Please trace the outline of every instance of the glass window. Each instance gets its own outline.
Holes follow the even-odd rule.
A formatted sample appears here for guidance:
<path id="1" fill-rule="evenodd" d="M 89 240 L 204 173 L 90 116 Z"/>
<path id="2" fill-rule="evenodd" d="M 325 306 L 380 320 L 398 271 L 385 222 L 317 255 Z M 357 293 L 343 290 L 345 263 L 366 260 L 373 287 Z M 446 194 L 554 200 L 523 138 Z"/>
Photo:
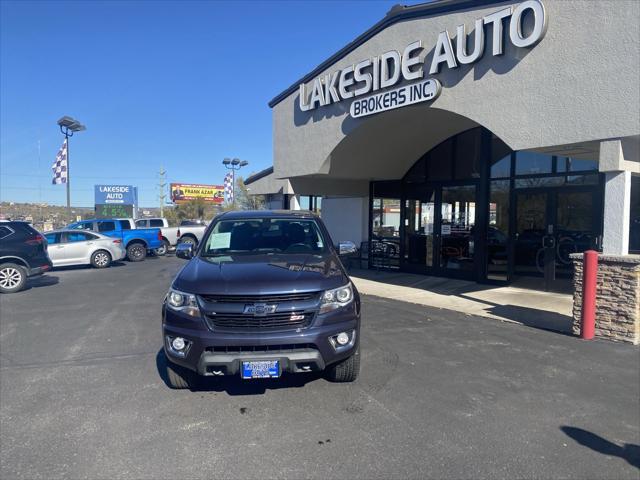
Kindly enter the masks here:
<path id="1" fill-rule="evenodd" d="M 45 235 L 47 242 L 50 245 L 59 243 L 59 235 L 61 234 L 54 233 L 50 233 Z"/>
<path id="2" fill-rule="evenodd" d="M 97 222 L 98 226 L 98 230 L 99 232 L 112 231 L 116 230 L 115 223 L 116 222 L 110 221 L 101 221 Z"/>
<path id="3" fill-rule="evenodd" d="M 384 198 L 380 198 L 378 199 L 374 199 L 373 226 L 373 236 L 392 238 L 395 237 L 399 237 L 400 219 L 400 199 Z M 378 208 L 375 207 L 379 204 Z"/>
<path id="4" fill-rule="evenodd" d="M 311 210 L 311 206 L 310 201 L 311 197 L 307 196 L 300 196 L 299 199 L 299 205 L 301 210 Z"/>
<path id="5" fill-rule="evenodd" d="M 463 186 L 442 187 L 441 222 L 440 230 L 441 238 L 440 254 L 442 267 L 452 269 L 473 270 L 474 247 L 475 203 L 476 187 L 467 185 Z"/>
<path id="6" fill-rule="evenodd" d="M 491 142 L 491 178 L 509 177 L 511 173 L 511 150 L 504 142 L 494 135 L 492 133 Z"/>
<path id="7" fill-rule="evenodd" d="M 131 223 L 127 220 L 120 220 L 119 223 L 122 230 L 130 230 L 131 228 Z"/>
<path id="8" fill-rule="evenodd" d="M 427 155 L 425 155 L 412 166 L 405 176 L 404 181 L 408 183 L 422 183 L 426 181 L 427 169 Z"/>
<path id="9" fill-rule="evenodd" d="M 580 159 L 568 157 L 557 157 L 557 171 L 560 172 L 596 171 L 598 170 L 598 163 L 596 160 L 586 159 Z"/>
<path id="10" fill-rule="evenodd" d="M 93 222 L 82 222 L 80 223 L 72 224 L 67 227 L 68 229 L 87 230 L 92 230 L 93 228 Z"/>
<path id="11" fill-rule="evenodd" d="M 571 175 L 566 178 L 566 184 L 570 186 L 573 185 L 593 185 L 598 184 L 599 180 L 598 174 L 590 174 L 586 175 Z"/>
<path id="12" fill-rule="evenodd" d="M 565 176 L 557 176 L 553 177 L 538 177 L 515 179 L 515 189 L 528 188 L 553 187 L 563 186 L 565 182 Z"/>
<path id="13" fill-rule="evenodd" d="M 481 136 L 481 128 L 474 128 L 457 135 L 456 140 L 455 156 L 454 160 L 455 170 L 455 179 L 461 179 L 480 178 L 480 172 Z"/>
<path id="14" fill-rule="evenodd" d="M 453 139 L 449 139 L 435 147 L 428 155 L 428 170 L 427 172 L 429 180 L 450 180 L 452 176 L 453 146 Z"/>
<path id="15" fill-rule="evenodd" d="M 509 210 L 510 192 L 509 180 L 498 180 L 490 182 L 489 219 L 489 224 L 487 238 L 487 270 L 489 279 L 506 281 L 508 266 L 507 248 L 509 229 Z"/>
<path id="16" fill-rule="evenodd" d="M 515 168 L 516 170 L 515 175 L 543 174 L 552 172 L 552 156 L 540 153 L 527 151 L 520 151 L 516 153 L 516 163 Z"/>
<path id="17" fill-rule="evenodd" d="M 147 220 L 137 220 L 135 223 L 137 228 L 144 228 L 146 225 Z"/>
<path id="18" fill-rule="evenodd" d="M 292 219 L 264 218 L 260 219 L 224 220 L 217 222 L 205 241 L 205 246 L 202 257 L 236 254 L 259 254 L 285 252 L 290 253 L 323 253 L 327 251 L 326 242 L 316 222 L 312 220 Z"/>
<path id="19" fill-rule="evenodd" d="M 83 232 L 67 232 L 66 237 L 66 241 L 67 243 L 84 241 L 91 240 L 93 236 Z"/>
<path id="20" fill-rule="evenodd" d="M 160 219 L 153 219 L 149 221 L 149 223 L 150 227 L 155 228 L 160 227 L 160 228 L 164 226 L 164 224 L 162 220 Z"/>
<path id="21" fill-rule="evenodd" d="M 630 220 L 629 243 L 629 252 L 631 253 L 640 254 L 640 176 L 632 176 L 631 181 L 631 197 Z"/>

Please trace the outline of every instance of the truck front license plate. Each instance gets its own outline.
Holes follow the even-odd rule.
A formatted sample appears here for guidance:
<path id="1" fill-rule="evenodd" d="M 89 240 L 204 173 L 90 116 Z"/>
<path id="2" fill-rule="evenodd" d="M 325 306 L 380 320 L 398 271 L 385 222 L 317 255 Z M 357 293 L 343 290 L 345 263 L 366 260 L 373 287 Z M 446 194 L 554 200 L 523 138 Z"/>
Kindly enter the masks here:
<path id="1" fill-rule="evenodd" d="M 280 375 L 279 360 L 268 360 L 264 361 L 242 361 L 242 379 L 268 378 L 278 378 Z"/>

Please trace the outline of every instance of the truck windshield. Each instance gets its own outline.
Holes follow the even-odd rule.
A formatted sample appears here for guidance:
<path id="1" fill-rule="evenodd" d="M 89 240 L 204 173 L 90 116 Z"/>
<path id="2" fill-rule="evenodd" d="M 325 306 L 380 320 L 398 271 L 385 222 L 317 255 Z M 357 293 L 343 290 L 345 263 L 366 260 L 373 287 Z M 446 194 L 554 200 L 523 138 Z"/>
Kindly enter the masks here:
<path id="1" fill-rule="evenodd" d="M 308 219 L 300 219 L 260 218 L 258 219 L 223 220 L 218 221 L 205 240 L 201 255 L 205 257 L 210 256 L 234 254 L 277 253 L 323 253 L 327 251 L 326 242 L 316 221 Z"/>

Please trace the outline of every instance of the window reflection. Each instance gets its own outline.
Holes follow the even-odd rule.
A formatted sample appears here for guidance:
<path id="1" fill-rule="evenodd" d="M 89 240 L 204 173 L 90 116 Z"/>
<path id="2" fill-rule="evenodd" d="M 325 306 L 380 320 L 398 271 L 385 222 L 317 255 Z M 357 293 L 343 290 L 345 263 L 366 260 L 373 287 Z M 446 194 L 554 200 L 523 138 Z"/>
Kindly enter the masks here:
<path id="1" fill-rule="evenodd" d="M 516 162 L 515 171 L 516 175 L 552 173 L 552 156 L 540 153 L 527 151 L 520 151 L 516 153 Z"/>
<path id="2" fill-rule="evenodd" d="M 441 238 L 440 259 L 442 268 L 457 269 L 472 270 L 474 253 L 473 228 L 475 224 L 475 186 L 469 185 L 465 186 L 442 187 L 441 222 Z"/>
<path id="3" fill-rule="evenodd" d="M 490 197 L 489 226 L 487 234 L 487 264 L 488 278 L 496 280 L 507 280 L 507 275 L 508 257 L 507 252 L 509 225 L 509 180 L 500 180 L 498 181 L 492 181 L 490 185 Z"/>

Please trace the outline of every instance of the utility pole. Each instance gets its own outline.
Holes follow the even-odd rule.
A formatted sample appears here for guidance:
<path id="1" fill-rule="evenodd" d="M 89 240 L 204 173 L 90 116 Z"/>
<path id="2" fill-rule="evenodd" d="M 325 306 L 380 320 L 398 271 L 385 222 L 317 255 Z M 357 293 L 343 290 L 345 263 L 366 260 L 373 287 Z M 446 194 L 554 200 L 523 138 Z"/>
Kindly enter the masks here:
<path id="1" fill-rule="evenodd" d="M 158 185 L 160 193 L 159 193 L 158 197 L 160 201 L 160 217 L 164 218 L 164 204 L 166 196 L 166 192 L 165 188 L 167 184 L 166 181 L 166 170 L 161 165 L 159 172 L 159 180 Z"/>

